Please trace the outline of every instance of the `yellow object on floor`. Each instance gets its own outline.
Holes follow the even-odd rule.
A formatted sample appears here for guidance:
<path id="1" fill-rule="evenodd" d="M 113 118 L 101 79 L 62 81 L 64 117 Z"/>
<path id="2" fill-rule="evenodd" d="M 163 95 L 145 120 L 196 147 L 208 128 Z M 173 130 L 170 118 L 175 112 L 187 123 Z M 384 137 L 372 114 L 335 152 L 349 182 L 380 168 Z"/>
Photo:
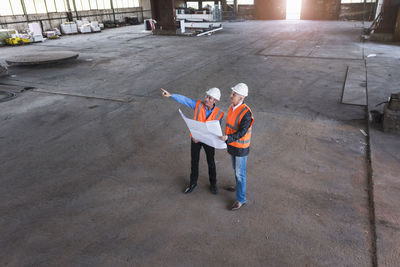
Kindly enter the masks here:
<path id="1" fill-rule="evenodd" d="M 17 45 L 26 44 L 31 42 L 30 39 L 26 38 L 14 37 L 10 37 L 12 38 L 8 38 L 5 40 L 8 45 Z"/>

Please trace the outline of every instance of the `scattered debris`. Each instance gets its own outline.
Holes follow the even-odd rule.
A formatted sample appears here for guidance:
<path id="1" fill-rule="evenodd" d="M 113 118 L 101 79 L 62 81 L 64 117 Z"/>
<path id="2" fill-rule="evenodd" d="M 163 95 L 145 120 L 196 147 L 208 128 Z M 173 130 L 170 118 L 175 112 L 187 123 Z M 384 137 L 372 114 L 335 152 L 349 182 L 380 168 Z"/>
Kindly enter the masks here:
<path id="1" fill-rule="evenodd" d="M 384 132 L 388 132 L 400 134 L 400 93 L 394 93 L 396 94 L 391 94 L 391 95 L 387 104 L 385 104 L 383 118 L 383 128 Z"/>
<path id="2" fill-rule="evenodd" d="M 124 19 L 126 24 L 129 25 L 135 25 L 139 24 L 139 21 L 137 17 L 125 17 Z"/>
<path id="3" fill-rule="evenodd" d="M 376 110 L 371 110 L 369 113 L 369 121 L 372 123 L 378 124 L 382 123 L 383 119 L 383 115 L 380 111 Z"/>
<path id="4" fill-rule="evenodd" d="M 370 39 L 370 36 L 368 35 L 361 35 L 361 40 L 366 40 Z"/>
<path id="5" fill-rule="evenodd" d="M 58 39 L 59 37 L 60 36 L 56 34 L 58 33 L 54 30 L 49 30 L 51 31 L 46 31 L 44 32 L 44 36 L 45 36 L 49 39 Z"/>
<path id="6" fill-rule="evenodd" d="M 366 138 L 367 134 L 363 129 L 360 129 L 360 131 Z"/>
<path id="7" fill-rule="evenodd" d="M 145 30 L 150 31 L 156 30 L 155 29 L 155 24 L 157 23 L 156 20 L 152 19 L 146 19 L 144 20 Z"/>
<path id="8" fill-rule="evenodd" d="M 222 24 L 221 27 L 208 31 L 198 34 L 196 35 L 198 36 L 207 35 L 205 34 L 210 35 L 215 32 L 223 29 Z"/>
<path id="9" fill-rule="evenodd" d="M 365 28 L 364 31 L 365 35 L 370 35 L 368 34 L 374 33 L 374 32 L 380 25 L 382 21 L 383 15 L 382 17 L 382 12 L 380 12 L 376 17 L 372 23 L 369 28 Z"/>
<path id="10" fill-rule="evenodd" d="M 3 76 L 7 75 L 8 73 L 8 69 L 6 65 L 0 62 L 0 77 Z"/>
<path id="11" fill-rule="evenodd" d="M 195 35 L 197 36 L 210 35 L 215 32 L 223 29 L 222 23 L 220 22 L 193 22 L 182 20 L 180 22 L 180 34 L 183 35 Z"/>

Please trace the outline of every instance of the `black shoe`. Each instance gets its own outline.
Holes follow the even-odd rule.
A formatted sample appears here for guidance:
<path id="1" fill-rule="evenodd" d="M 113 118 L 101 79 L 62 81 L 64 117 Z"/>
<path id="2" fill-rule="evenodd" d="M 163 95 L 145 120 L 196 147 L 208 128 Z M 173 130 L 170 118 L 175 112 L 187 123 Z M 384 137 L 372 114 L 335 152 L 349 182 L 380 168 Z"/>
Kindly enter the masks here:
<path id="1" fill-rule="evenodd" d="M 214 194 L 218 194 L 218 189 L 216 185 L 211 185 L 210 188 L 211 193 Z"/>
<path id="2" fill-rule="evenodd" d="M 225 186 L 224 189 L 230 192 L 235 192 L 236 190 L 235 186 L 229 185 L 230 186 Z"/>
<path id="3" fill-rule="evenodd" d="M 187 194 L 192 192 L 197 185 L 196 184 L 192 184 L 190 185 L 185 189 L 184 194 Z"/>

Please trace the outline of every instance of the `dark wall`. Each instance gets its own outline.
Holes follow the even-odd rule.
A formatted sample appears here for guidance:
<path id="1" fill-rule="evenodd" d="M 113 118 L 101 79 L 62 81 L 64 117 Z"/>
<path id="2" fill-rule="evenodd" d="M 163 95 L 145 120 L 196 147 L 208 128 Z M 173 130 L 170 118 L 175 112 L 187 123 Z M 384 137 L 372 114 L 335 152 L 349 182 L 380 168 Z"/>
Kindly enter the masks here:
<path id="1" fill-rule="evenodd" d="M 340 0 L 302 0 L 301 19 L 308 20 L 338 20 L 340 11 Z"/>
<path id="2" fill-rule="evenodd" d="M 151 6 L 153 19 L 157 21 L 156 25 L 156 29 L 167 30 L 174 30 L 176 29 L 175 20 L 175 4 L 174 0 L 151 0 Z"/>
<path id="3" fill-rule="evenodd" d="M 238 15 L 240 18 L 247 19 L 255 19 L 255 6 L 253 5 L 238 5 Z"/>
<path id="4" fill-rule="evenodd" d="M 395 29 L 396 23 L 397 14 L 400 3 L 400 1 L 398 0 L 384 0 L 384 2 L 382 8 L 382 14 L 383 14 L 381 23 L 375 32 L 382 33 L 393 33 Z"/>
<path id="5" fill-rule="evenodd" d="M 256 19 L 267 20 L 282 20 L 286 19 L 286 0 L 254 0 Z"/>
<path id="6" fill-rule="evenodd" d="M 341 6 L 339 18 L 341 20 L 351 20 L 366 21 L 370 21 L 374 20 L 375 16 L 375 13 L 376 3 L 353 3 L 349 4 L 341 4 Z"/>

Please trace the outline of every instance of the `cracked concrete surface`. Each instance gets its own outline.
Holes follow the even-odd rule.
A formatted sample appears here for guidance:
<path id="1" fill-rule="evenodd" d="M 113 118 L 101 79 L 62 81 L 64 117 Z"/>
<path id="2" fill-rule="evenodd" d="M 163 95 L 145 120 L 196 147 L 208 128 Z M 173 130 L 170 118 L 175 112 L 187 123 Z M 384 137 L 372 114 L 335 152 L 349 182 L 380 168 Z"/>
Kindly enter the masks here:
<path id="1" fill-rule="evenodd" d="M 70 36 L 29 46 L 0 49 L 1 58 L 24 52 L 69 50 L 81 53 L 75 62 L 45 66 L 9 68 L 9 76 L 1 78 L 0 83 L 36 87 L 22 93 L 14 100 L 0 104 L 0 143 L 1 173 L 0 184 L 0 264 L 7 266 L 37 265 L 42 266 L 156 266 L 372 266 L 376 255 L 380 266 L 395 266 L 398 261 L 399 222 L 396 211 L 396 174 L 399 168 L 398 149 L 392 146 L 380 154 L 374 154 L 383 143 L 387 147 L 386 135 L 379 131 L 371 137 L 372 158 L 385 157 L 390 149 L 392 163 L 381 159 L 373 177 L 390 170 L 390 177 L 373 189 L 389 188 L 394 197 L 389 199 L 382 191 L 375 198 L 378 222 L 371 222 L 371 207 L 368 192 L 368 139 L 359 130 L 368 131 L 366 107 L 340 104 L 346 68 L 363 61 L 368 52 L 379 55 L 367 60 L 367 73 L 372 63 L 377 64 L 377 77 L 387 57 L 397 69 L 400 47 L 358 42 L 363 24 L 356 22 L 285 21 L 247 21 L 238 23 L 224 23 L 224 30 L 212 36 L 199 38 L 154 36 L 142 33 L 142 26 L 132 26 L 104 31 L 98 34 Z M 254 112 L 255 120 L 251 151 L 248 159 L 247 188 L 248 205 L 236 212 L 228 211 L 235 195 L 222 189 L 223 185 L 233 184 L 234 179 L 229 156 L 223 149 L 216 151 L 217 176 L 220 193 L 216 196 L 209 193 L 205 157 L 201 153 L 199 185 L 190 196 L 181 194 L 189 178 L 190 150 L 188 132 L 177 112 L 179 106 L 188 116 L 192 111 L 160 95 L 159 87 L 194 98 L 203 98 L 205 89 L 216 86 L 223 91 L 220 106 L 224 111 L 228 108 L 230 87 L 239 82 L 248 83 L 250 90 L 247 102 Z M 388 219 L 387 201 L 393 206 L 394 215 Z M 375 92 L 376 100 L 385 96 L 394 86 L 386 92 Z M 378 236 L 375 249 L 375 228 Z M 381 78 L 382 82 L 395 83 Z"/>

